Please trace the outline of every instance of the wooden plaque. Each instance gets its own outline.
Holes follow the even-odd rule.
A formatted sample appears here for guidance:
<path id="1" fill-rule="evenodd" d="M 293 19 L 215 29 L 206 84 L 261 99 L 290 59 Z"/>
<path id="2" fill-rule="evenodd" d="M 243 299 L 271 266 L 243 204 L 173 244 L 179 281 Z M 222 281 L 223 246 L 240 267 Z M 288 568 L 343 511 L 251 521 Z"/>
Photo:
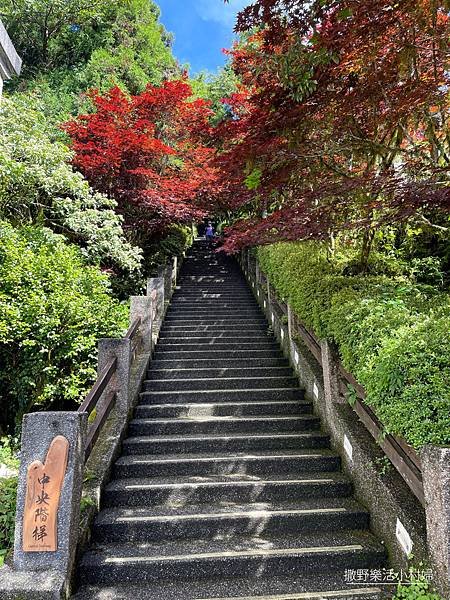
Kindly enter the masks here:
<path id="1" fill-rule="evenodd" d="M 27 482 L 24 515 L 23 520 L 23 552 L 53 552 L 57 550 L 57 516 L 62 486 L 67 466 L 69 443 L 65 437 L 59 435 L 51 442 L 44 465 L 39 461 L 35 461 L 28 466 L 27 473 Z"/>

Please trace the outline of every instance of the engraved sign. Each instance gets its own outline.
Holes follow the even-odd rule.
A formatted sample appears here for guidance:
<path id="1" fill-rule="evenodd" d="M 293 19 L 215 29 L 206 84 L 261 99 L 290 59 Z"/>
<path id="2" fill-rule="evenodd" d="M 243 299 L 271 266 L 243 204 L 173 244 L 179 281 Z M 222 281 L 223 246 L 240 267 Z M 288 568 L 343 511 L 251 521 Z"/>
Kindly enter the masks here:
<path id="1" fill-rule="evenodd" d="M 51 443 L 44 464 L 39 461 L 35 461 L 28 466 L 27 473 L 27 484 L 23 522 L 23 552 L 53 552 L 57 550 L 57 516 L 62 486 L 67 466 L 69 443 L 67 439 L 61 435 L 55 437 Z"/>

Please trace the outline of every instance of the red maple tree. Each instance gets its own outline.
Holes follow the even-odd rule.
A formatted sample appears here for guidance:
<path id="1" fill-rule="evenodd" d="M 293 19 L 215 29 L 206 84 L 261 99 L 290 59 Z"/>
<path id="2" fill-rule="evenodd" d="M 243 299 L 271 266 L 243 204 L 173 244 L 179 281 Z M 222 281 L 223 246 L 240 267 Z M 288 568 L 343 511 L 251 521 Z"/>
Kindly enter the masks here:
<path id="1" fill-rule="evenodd" d="M 210 133 L 209 120 L 212 112 L 207 101 L 192 98 L 192 89 L 185 80 L 167 81 L 160 86 L 149 85 L 142 94 L 129 96 L 116 87 L 103 96 L 95 91 L 89 92 L 94 109 L 92 113 L 81 115 L 64 126 L 72 140 L 75 166 L 84 174 L 93 188 L 118 201 L 118 209 L 123 216 L 125 228 L 136 242 L 144 245 L 149 236 L 162 232 L 172 223 L 189 223 L 202 217 L 211 203 L 213 185 L 216 180 L 215 172 L 209 161 L 214 150 L 209 143 Z"/>
<path id="2" fill-rule="evenodd" d="M 450 208 L 450 194 L 447 184 L 450 150 L 448 131 L 449 112 L 448 108 L 449 78 L 447 69 L 449 20 L 446 3 L 428 0 L 374 0 L 368 3 L 357 0 L 336 0 L 309 2 L 298 0 L 258 0 L 239 15 L 237 29 L 243 31 L 258 28 L 232 50 L 233 65 L 243 84 L 239 106 L 234 106 L 235 119 L 221 125 L 222 143 L 221 168 L 235 174 L 235 190 L 239 184 L 253 191 L 233 198 L 233 204 L 249 215 L 229 230 L 225 248 L 234 251 L 245 245 L 275 241 L 324 237 L 339 229 L 357 227 L 364 231 L 363 254 L 368 252 L 375 227 L 382 222 L 414 218 L 426 220 Z"/>

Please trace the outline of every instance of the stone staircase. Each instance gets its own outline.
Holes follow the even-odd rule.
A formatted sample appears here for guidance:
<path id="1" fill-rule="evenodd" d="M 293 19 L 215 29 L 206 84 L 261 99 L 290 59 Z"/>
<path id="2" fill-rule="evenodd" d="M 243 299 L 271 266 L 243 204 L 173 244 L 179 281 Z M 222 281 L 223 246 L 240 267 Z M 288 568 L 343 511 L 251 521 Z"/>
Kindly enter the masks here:
<path id="1" fill-rule="evenodd" d="M 76 600 L 149 599 L 159 600 L 254 599 L 266 600 L 335 599 L 374 600 L 383 597 L 378 587 L 344 581 L 347 570 L 379 570 L 386 566 L 385 549 L 369 531 L 369 514 L 352 498 L 352 485 L 340 471 L 340 458 L 329 448 L 329 441 L 276 342 L 235 261 L 213 253 L 201 242 L 197 242 L 183 265 L 178 286 L 166 316 L 151 366 L 111 481 L 103 494 L 101 512 L 96 519 L 91 546 L 79 562 Z"/>

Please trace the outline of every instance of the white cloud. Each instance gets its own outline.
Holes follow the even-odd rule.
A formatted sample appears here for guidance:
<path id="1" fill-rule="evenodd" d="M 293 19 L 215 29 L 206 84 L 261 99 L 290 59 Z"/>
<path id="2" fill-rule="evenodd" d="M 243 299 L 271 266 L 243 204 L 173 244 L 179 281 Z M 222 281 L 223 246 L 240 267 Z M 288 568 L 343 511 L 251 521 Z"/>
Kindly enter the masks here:
<path id="1" fill-rule="evenodd" d="M 227 3 L 222 0 L 196 0 L 195 4 L 197 13 L 203 21 L 212 21 L 217 22 L 226 27 L 233 28 L 234 26 L 237 13 L 243 8 L 251 3 L 251 0 L 231 0 Z"/>

